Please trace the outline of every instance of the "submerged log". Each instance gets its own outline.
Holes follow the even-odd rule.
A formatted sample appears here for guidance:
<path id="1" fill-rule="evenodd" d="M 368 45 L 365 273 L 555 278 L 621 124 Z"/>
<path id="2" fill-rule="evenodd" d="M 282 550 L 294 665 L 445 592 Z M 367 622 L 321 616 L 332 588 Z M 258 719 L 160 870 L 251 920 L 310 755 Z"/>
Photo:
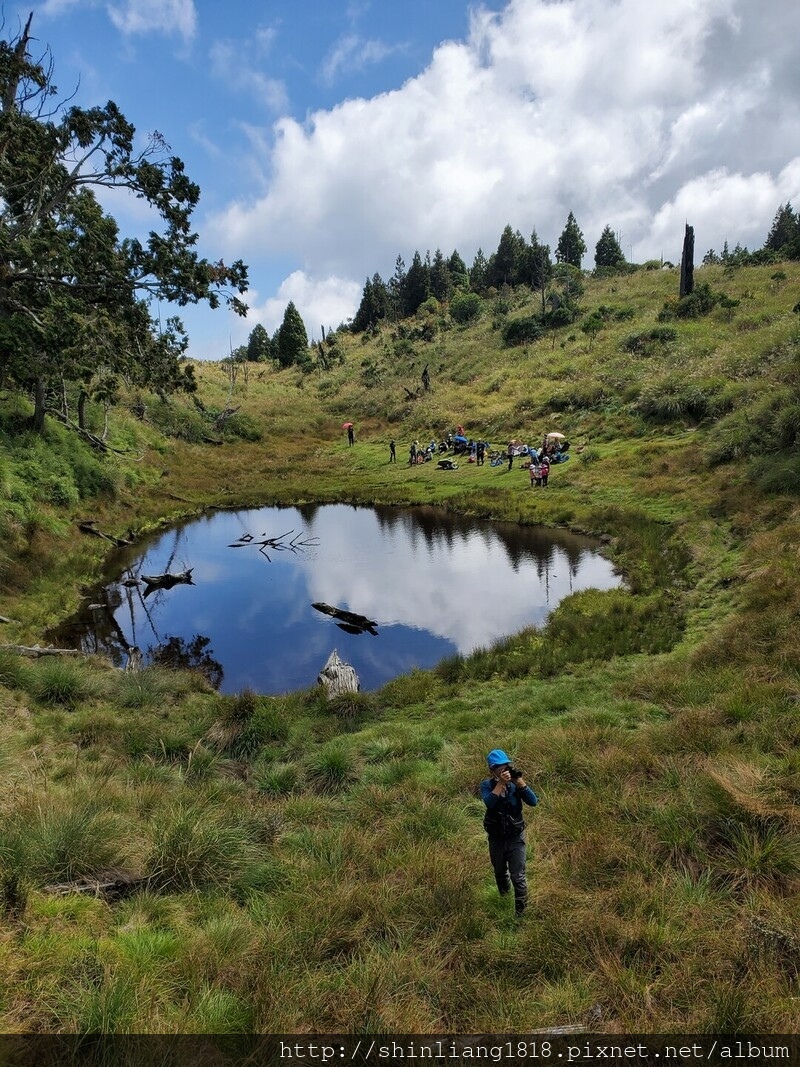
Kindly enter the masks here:
<path id="1" fill-rule="evenodd" d="M 342 694 L 360 692 L 360 683 L 355 669 L 341 660 L 335 648 L 331 653 L 316 681 L 326 689 L 328 701 Z"/>
<path id="2" fill-rule="evenodd" d="M 346 624 L 341 628 L 353 627 L 347 632 L 370 632 L 373 636 L 377 636 L 377 622 L 361 614 L 334 607 L 323 602 L 314 602 L 311 607 L 334 618 L 340 623 Z"/>
<path id="3" fill-rule="evenodd" d="M 192 574 L 193 567 L 182 572 L 172 573 L 165 573 L 158 575 L 142 575 L 141 577 L 148 587 L 145 596 L 152 590 L 158 588 L 163 588 L 168 589 L 177 584 L 186 584 L 193 585 Z"/>

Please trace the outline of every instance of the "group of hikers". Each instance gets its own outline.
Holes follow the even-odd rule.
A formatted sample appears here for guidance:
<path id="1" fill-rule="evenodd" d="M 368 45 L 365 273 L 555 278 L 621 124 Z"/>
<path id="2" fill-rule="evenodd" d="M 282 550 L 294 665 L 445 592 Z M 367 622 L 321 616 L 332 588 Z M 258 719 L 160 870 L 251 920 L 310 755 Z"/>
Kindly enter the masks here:
<path id="1" fill-rule="evenodd" d="M 483 466 L 488 455 L 491 466 L 503 466 L 507 461 L 507 471 L 512 470 L 515 457 L 522 457 L 521 468 L 529 470 L 531 488 L 547 488 L 552 465 L 569 460 L 569 443 L 563 434 L 555 432 L 545 434 L 540 447 L 529 446 L 518 440 L 510 440 L 505 448 L 492 450 L 488 441 L 466 437 L 463 426 L 459 425 L 454 432 L 450 432 L 438 443 L 433 439 L 427 444 L 421 444 L 418 439 L 412 441 L 409 450 L 408 465 L 412 466 L 432 460 L 435 456 L 443 456 L 438 461 L 438 468 L 453 471 L 459 467 L 454 457 L 466 456 L 468 462 Z M 396 441 L 392 439 L 389 445 L 389 463 L 397 463 Z M 349 446 L 354 445 L 354 429 L 352 423 L 346 423 Z"/>
<path id="2" fill-rule="evenodd" d="M 540 448 L 529 446 L 518 440 L 511 440 L 505 448 L 492 450 L 490 444 L 486 440 L 467 438 L 462 427 L 458 426 L 455 433 L 449 433 L 438 445 L 434 439 L 428 445 L 421 445 L 418 439 L 411 443 L 408 462 L 410 466 L 429 461 L 438 455 L 446 454 L 446 458 L 439 458 L 438 466 L 443 469 L 457 470 L 457 462 L 449 456 L 466 456 L 468 462 L 483 466 L 488 455 L 491 466 L 501 466 L 507 462 L 507 471 L 512 470 L 515 457 L 519 456 L 522 460 L 521 467 L 530 471 L 530 488 L 547 487 L 551 465 L 569 460 L 569 443 L 561 433 L 545 434 Z M 396 462 L 396 446 L 394 440 L 390 444 L 390 462 Z"/>

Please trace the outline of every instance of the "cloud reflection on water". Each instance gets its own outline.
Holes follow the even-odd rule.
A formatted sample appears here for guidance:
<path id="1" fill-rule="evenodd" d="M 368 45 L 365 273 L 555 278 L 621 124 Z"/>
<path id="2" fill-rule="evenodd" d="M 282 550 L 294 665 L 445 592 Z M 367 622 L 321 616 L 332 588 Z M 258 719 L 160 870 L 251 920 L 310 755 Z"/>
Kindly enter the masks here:
<path id="1" fill-rule="evenodd" d="M 152 637 L 208 635 L 212 652 L 225 668 L 224 690 L 234 693 L 247 685 L 264 692 L 279 692 L 312 684 L 332 647 L 357 669 L 364 688 L 373 688 L 415 666 L 428 667 L 454 652 L 467 653 L 532 624 L 540 624 L 566 594 L 590 586 L 609 589 L 620 582 L 593 542 L 558 531 L 466 520 L 432 508 L 396 509 L 330 505 L 313 507 L 214 513 L 162 536 L 127 564 L 136 573 L 158 573 L 177 563 L 194 567 L 195 587 L 174 588 L 144 609 L 140 598 L 126 590 L 114 616 L 113 641 L 121 630 L 129 643 L 152 644 Z M 319 545 L 293 553 L 269 551 L 271 562 L 253 545 L 235 549 L 228 547 L 245 533 L 276 535 L 289 530 L 317 538 Z M 368 616 L 378 622 L 379 636 L 347 634 L 310 606 L 319 601 Z"/>

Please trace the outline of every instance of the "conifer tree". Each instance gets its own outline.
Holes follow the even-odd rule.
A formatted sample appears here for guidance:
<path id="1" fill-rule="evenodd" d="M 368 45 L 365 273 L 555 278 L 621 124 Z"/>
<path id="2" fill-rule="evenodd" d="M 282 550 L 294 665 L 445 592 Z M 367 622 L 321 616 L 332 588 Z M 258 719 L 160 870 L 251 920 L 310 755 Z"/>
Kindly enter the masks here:
<path id="1" fill-rule="evenodd" d="M 361 332 L 375 325 L 387 316 L 389 301 L 387 288 L 380 275 L 376 273 L 372 279 L 367 278 L 362 294 L 361 302 L 353 320 L 352 326 L 353 332 Z"/>
<path id="2" fill-rule="evenodd" d="M 502 232 L 497 250 L 490 258 L 487 273 L 486 284 L 498 288 L 504 284 L 513 285 L 519 283 L 521 274 L 520 267 L 526 248 L 524 239 L 518 231 L 514 232 L 508 224 Z"/>
<path id="3" fill-rule="evenodd" d="M 393 314 L 393 318 L 397 320 L 405 314 L 403 306 L 406 276 L 406 270 L 404 261 L 399 253 L 395 263 L 395 270 L 393 275 L 388 284 L 388 295 Z"/>
<path id="4" fill-rule="evenodd" d="M 433 258 L 430 273 L 430 287 L 431 293 L 440 303 L 448 300 L 452 291 L 453 283 L 448 264 L 445 260 L 441 251 L 438 247 Z"/>
<path id="5" fill-rule="evenodd" d="M 580 269 L 582 258 L 587 250 L 583 234 L 578 225 L 572 211 L 570 211 L 564 228 L 559 238 L 556 253 L 556 260 L 560 263 L 566 263 Z"/>
<path id="6" fill-rule="evenodd" d="M 457 286 L 463 284 L 463 279 L 468 280 L 468 270 L 464 261 L 456 249 L 454 250 L 448 260 L 447 265 L 453 280 L 453 284 Z"/>
<path id="7" fill-rule="evenodd" d="M 537 232 L 534 228 L 531 237 L 530 242 L 525 251 L 525 275 L 524 280 L 533 290 L 541 293 L 543 314 L 545 309 L 545 294 L 546 288 L 552 274 L 552 265 L 549 245 L 544 244 L 539 241 Z"/>
<path id="8" fill-rule="evenodd" d="M 420 253 L 416 250 L 406 276 L 403 295 L 403 309 L 405 315 L 413 315 L 430 294 L 430 271 L 426 263 L 423 263 Z"/>
<path id="9" fill-rule="evenodd" d="M 247 360 L 251 362 L 265 362 L 271 358 L 272 352 L 271 340 L 268 333 L 262 324 L 258 323 L 251 332 L 248 339 L 247 350 Z"/>
<path id="10" fill-rule="evenodd" d="M 797 238 L 800 225 L 800 215 L 796 216 L 790 202 L 785 205 L 781 205 L 775 215 L 772 226 L 764 247 L 773 251 L 782 252 L 791 247 Z"/>
<path id="11" fill-rule="evenodd" d="M 610 226 L 606 225 L 596 245 L 595 254 L 595 268 L 617 268 L 625 263 L 625 257 L 620 245 Z"/>
<path id="12" fill-rule="evenodd" d="M 488 265 L 484 254 L 480 246 L 476 253 L 471 267 L 469 271 L 469 278 L 470 288 L 475 292 L 482 292 L 486 287 L 486 281 Z"/>
<path id="13" fill-rule="evenodd" d="M 277 341 L 277 357 L 282 367 L 286 367 L 296 364 L 304 364 L 309 360 L 308 343 L 308 337 L 302 318 L 291 300 L 286 309 L 282 323 L 278 330 Z"/>

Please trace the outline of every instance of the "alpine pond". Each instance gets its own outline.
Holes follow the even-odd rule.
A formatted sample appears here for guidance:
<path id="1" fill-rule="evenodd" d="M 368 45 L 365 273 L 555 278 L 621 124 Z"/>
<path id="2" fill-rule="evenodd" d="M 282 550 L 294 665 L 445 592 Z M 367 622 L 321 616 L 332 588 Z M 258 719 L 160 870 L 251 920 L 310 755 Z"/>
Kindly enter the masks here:
<path id="1" fill-rule="evenodd" d="M 134 647 L 145 661 L 200 668 L 224 693 L 248 688 L 273 694 L 313 685 L 332 648 L 356 669 L 363 689 L 370 690 L 416 667 L 427 668 L 455 653 L 466 654 L 531 625 L 540 625 L 564 596 L 587 587 L 605 589 L 619 585 L 621 580 L 594 540 L 557 530 L 467 519 L 428 506 L 405 509 L 340 505 L 309 505 L 211 512 L 114 554 L 108 564 L 114 580 L 92 593 L 79 613 L 56 631 L 57 640 L 109 655 L 121 667 Z"/>

